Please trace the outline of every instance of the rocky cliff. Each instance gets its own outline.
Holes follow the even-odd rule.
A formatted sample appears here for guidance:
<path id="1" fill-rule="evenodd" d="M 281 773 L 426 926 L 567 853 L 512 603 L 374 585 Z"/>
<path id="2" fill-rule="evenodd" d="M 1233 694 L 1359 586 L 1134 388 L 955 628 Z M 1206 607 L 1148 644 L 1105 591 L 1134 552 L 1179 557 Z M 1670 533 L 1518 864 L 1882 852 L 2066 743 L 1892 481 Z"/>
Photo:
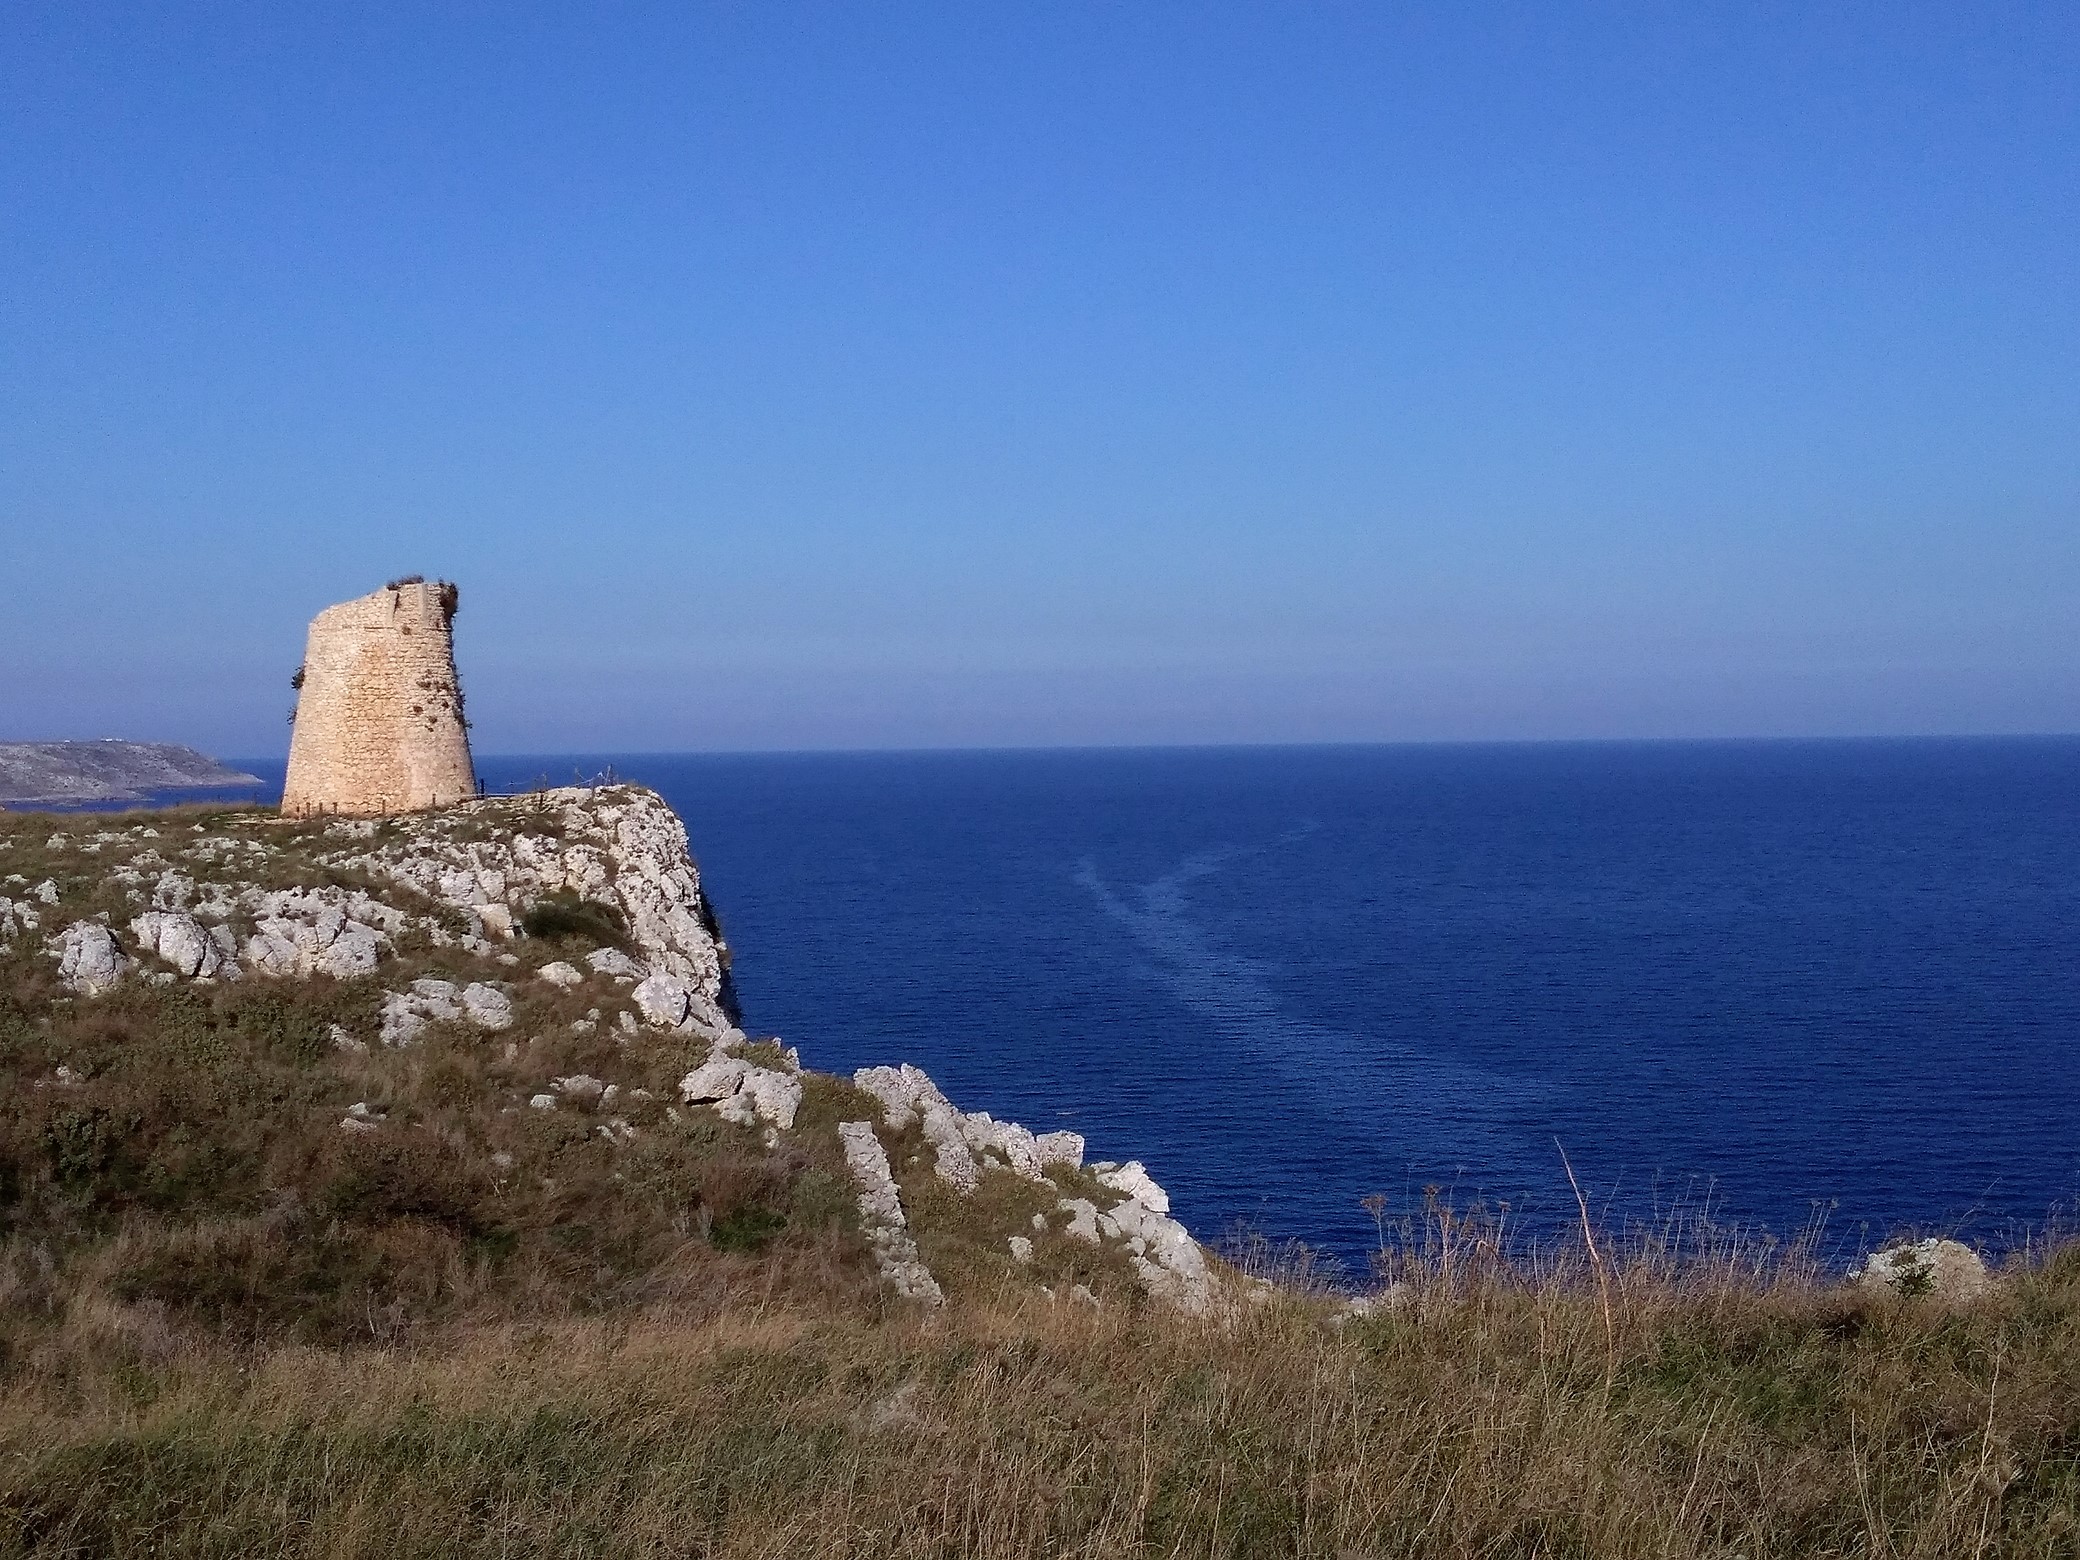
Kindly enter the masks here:
<path id="1" fill-rule="evenodd" d="M 729 980 L 729 953 L 677 817 L 654 792 L 620 785 L 473 801 L 385 819 L 280 818 L 255 811 L 90 819 L 14 817 L 0 833 L 0 968 L 48 1036 L 22 1051 L 49 1068 L 29 1081 L 32 1124 L 14 1132 L 20 1175 L 63 1177 L 30 1151 L 86 1109 L 152 1118 L 125 1072 L 176 1026 L 233 1037 L 208 1055 L 221 1067 L 256 1010 L 323 1017 L 321 1053 L 278 1085 L 365 1153 L 443 1150 L 469 1185 L 504 1185 L 518 1175 L 564 1191 L 583 1174 L 600 1187 L 589 1222 L 635 1221 L 665 1251 L 695 1228 L 728 1244 L 807 1219 L 800 1206 L 817 1173 L 852 1188 L 833 1228 L 894 1295 L 929 1304 L 985 1277 L 1022 1279 L 1070 1301 L 1124 1292 L 1197 1313 L 1220 1302 L 1223 1282 L 1141 1165 L 1085 1164 L 1083 1140 L 963 1111 L 902 1057 L 844 1080 L 806 1069 L 794 1048 L 740 1027 Z M 225 1127 L 260 1134 L 256 1161 L 299 1210 L 339 1197 L 335 1183 L 307 1184 L 313 1156 L 284 1121 Z M 725 1161 L 785 1187 L 736 1206 L 710 1196 L 695 1227 L 681 1217 L 692 1186 L 714 1184 Z M 574 1236 L 567 1208 L 520 1231 L 550 1248 Z M 275 1062 L 259 1054 L 224 1082 L 233 1093 Z M 145 1035 L 131 1056 L 95 1041 L 116 1029 Z M 189 1104 L 183 1142 L 200 1131 Z"/>

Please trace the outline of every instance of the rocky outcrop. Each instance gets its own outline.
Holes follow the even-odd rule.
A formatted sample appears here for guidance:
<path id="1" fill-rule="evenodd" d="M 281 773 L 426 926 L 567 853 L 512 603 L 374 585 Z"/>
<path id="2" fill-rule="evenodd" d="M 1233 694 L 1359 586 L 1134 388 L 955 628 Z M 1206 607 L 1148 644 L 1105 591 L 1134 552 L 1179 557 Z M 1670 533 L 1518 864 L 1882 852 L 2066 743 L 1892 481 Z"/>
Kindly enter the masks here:
<path id="1" fill-rule="evenodd" d="M 42 920 L 39 910 L 26 898 L 17 900 L 0 895 L 0 952 L 7 952 L 20 937 L 39 928 Z"/>
<path id="2" fill-rule="evenodd" d="M 848 1167 L 858 1191 L 861 1226 L 871 1246 L 878 1271 L 898 1293 L 908 1299 L 934 1305 L 943 1303 L 943 1292 L 922 1261 L 909 1230 L 887 1155 L 870 1121 L 843 1122 L 838 1129 Z"/>
<path id="3" fill-rule="evenodd" d="M 164 961 L 177 975 L 191 979 L 237 978 L 241 973 L 235 961 L 236 945 L 229 928 L 221 923 L 208 928 L 186 911 L 151 910 L 133 920 L 130 928 L 140 948 Z"/>
<path id="4" fill-rule="evenodd" d="M 429 1024 L 436 1023 L 462 1024 L 493 1031 L 510 1027 L 512 1019 L 510 999 L 495 986 L 480 982 L 462 986 L 436 977 L 413 981 L 408 991 L 386 993 L 382 1012 L 380 1038 L 386 1046 L 409 1046 Z"/>
<path id="5" fill-rule="evenodd" d="M 1938 1305 L 1963 1305 L 1986 1295 L 1995 1283 L 1982 1257 L 1973 1249 L 1952 1239 L 1932 1238 L 1890 1245 L 1876 1252 L 1848 1276 L 1848 1283 L 1867 1296 L 1883 1299 L 1924 1301 Z"/>
<path id="6" fill-rule="evenodd" d="M 328 865 L 398 884 L 461 915 L 471 940 L 506 939 L 546 900 L 601 906 L 625 923 L 629 950 L 599 949 L 587 961 L 595 972 L 637 981 L 636 1000 L 646 1022 L 655 1028 L 718 1036 L 731 1027 L 723 945 L 688 850 L 684 826 L 663 799 L 641 787 L 561 788 L 522 798 L 486 799 L 399 822 L 394 837 L 330 856 Z"/>
<path id="7" fill-rule="evenodd" d="M 1050 1185 L 1049 1166 L 1081 1167 L 1085 1140 L 1069 1131 L 1037 1136 L 1018 1124 L 997 1121 L 987 1113 L 960 1113 L 922 1070 L 906 1065 L 863 1068 L 854 1074 L 855 1085 L 881 1102 L 885 1128 L 898 1134 L 916 1125 L 934 1151 L 936 1175 L 965 1197 L 977 1191 L 986 1172 L 999 1171 Z M 1220 1289 L 1201 1248 L 1181 1223 L 1169 1216 L 1169 1197 L 1138 1161 L 1094 1166 L 1096 1180 L 1115 1196 L 1103 1209 L 1088 1198 L 1062 1197 L 1055 1207 L 1064 1233 L 1094 1245 L 1121 1245 L 1138 1280 L 1151 1296 L 1191 1314 L 1206 1314 L 1217 1304 Z"/>
<path id="8" fill-rule="evenodd" d="M 97 921 L 74 922 L 52 941 L 51 950 L 59 960 L 59 977 L 68 988 L 83 995 L 94 996 L 112 988 L 132 966 L 132 961 L 124 955 L 110 929 Z"/>
<path id="9" fill-rule="evenodd" d="M 79 840 L 56 834 L 50 845 L 79 852 L 90 879 L 118 886 L 139 908 L 126 927 L 136 958 L 121 948 L 103 958 L 97 934 L 81 931 L 51 952 L 72 962 L 80 990 L 103 990 L 139 964 L 156 978 L 191 980 L 379 976 L 404 939 L 515 964 L 529 915 L 547 902 L 583 907 L 624 932 L 625 947 L 597 947 L 585 961 L 590 973 L 629 986 L 635 1012 L 649 1028 L 717 1041 L 734 1032 L 723 945 L 676 815 L 655 793 L 633 786 L 559 789 L 528 797 L 477 800 L 384 825 L 343 821 L 327 825 L 313 850 L 287 851 L 264 836 L 163 837 L 153 828 L 103 830 Z M 0 948 L 42 925 L 59 891 L 49 881 L 0 899 Z M 543 970 L 544 979 L 570 987 L 588 978 L 575 964 L 559 959 Z M 409 1037 L 408 1019 L 385 1026 L 392 1039 Z M 292 871 L 306 881 L 272 887 Z"/>
<path id="10" fill-rule="evenodd" d="M 766 1068 L 729 1053 L 725 1046 L 718 1046 L 703 1064 L 681 1080 L 680 1095 L 683 1104 L 712 1106 L 725 1120 L 748 1126 L 763 1123 L 778 1131 L 791 1130 L 804 1093 L 797 1069 Z"/>
<path id="11" fill-rule="evenodd" d="M 1045 1181 L 1047 1165 L 1081 1166 L 1085 1141 L 1076 1133 L 1056 1132 L 1039 1137 L 1017 1123 L 997 1122 L 987 1112 L 960 1113 L 922 1070 L 907 1064 L 861 1069 L 854 1074 L 854 1084 L 880 1101 L 889 1130 L 901 1132 L 917 1121 L 934 1151 L 938 1175 L 965 1194 L 977 1189 L 982 1168 L 1001 1167 L 1034 1181 Z"/>

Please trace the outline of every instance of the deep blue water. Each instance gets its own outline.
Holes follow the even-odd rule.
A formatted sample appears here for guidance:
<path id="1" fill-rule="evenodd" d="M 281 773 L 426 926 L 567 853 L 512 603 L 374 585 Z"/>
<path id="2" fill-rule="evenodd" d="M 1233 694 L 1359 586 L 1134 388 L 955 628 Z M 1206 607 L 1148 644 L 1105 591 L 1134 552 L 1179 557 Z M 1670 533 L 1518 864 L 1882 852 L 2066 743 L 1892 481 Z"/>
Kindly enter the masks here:
<path id="1" fill-rule="evenodd" d="M 1793 1233 L 1822 1206 L 1839 1241 L 1919 1226 L 1997 1244 L 2074 1200 L 2080 1172 L 2080 738 L 2006 740 L 1628 744 L 485 759 L 494 790 L 611 767 L 657 788 L 680 810 L 733 945 L 747 1024 L 783 1035 L 822 1069 L 914 1060 L 964 1107 L 1087 1134 L 1097 1157 L 1142 1157 L 1202 1236 L 1242 1221 L 1361 1259 L 1374 1234 L 1361 1197 L 1414 1201 L 1427 1183 L 1510 1201 L 1530 1225 L 1572 1214 L 1555 1140 L 1594 1196 L 1621 1217 L 1706 1188 L 1723 1218 Z"/>

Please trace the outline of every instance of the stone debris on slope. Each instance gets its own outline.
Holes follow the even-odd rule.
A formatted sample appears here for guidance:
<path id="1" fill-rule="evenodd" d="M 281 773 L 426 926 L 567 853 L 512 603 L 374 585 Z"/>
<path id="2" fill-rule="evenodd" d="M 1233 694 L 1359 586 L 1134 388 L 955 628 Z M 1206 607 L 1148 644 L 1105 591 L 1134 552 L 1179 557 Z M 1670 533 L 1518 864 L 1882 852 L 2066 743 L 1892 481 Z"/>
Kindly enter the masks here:
<path id="1" fill-rule="evenodd" d="M 505 993 L 489 983 L 477 982 L 464 987 L 461 996 L 463 1009 L 470 1022 L 479 1028 L 491 1031 L 500 1031 L 511 1027 L 513 1020 L 510 1000 Z"/>
<path id="2" fill-rule="evenodd" d="M 1097 1220 L 1102 1233 L 1126 1240 L 1135 1273 L 1149 1293 L 1191 1314 L 1205 1314 L 1216 1302 L 1215 1282 L 1202 1250 L 1180 1222 L 1130 1196 Z"/>
<path id="3" fill-rule="evenodd" d="M 39 929 L 42 917 L 26 898 L 19 901 L 0 896 L 0 952 L 10 948 L 15 939 L 24 933 Z"/>
<path id="4" fill-rule="evenodd" d="M 586 963 L 594 972 L 622 981 L 632 982 L 641 980 L 646 974 L 645 968 L 619 949 L 609 947 L 596 950 L 587 956 Z"/>
<path id="5" fill-rule="evenodd" d="M 1098 1222 L 1099 1211 L 1093 1202 L 1081 1198 L 1062 1198 L 1057 1205 L 1057 1210 L 1069 1216 L 1064 1233 L 1092 1245 L 1100 1244 L 1101 1238 Z"/>
<path id="6" fill-rule="evenodd" d="M 411 1044 L 430 1022 L 467 1023 L 487 1030 L 500 1030 L 512 1025 L 510 1000 L 494 986 L 479 982 L 461 988 L 451 981 L 435 978 L 415 980 L 407 992 L 385 992 L 382 1010 L 380 1036 L 383 1045 L 397 1047 Z"/>
<path id="7" fill-rule="evenodd" d="M 1078 1133 L 1057 1132 L 1038 1137 L 1015 1123 L 998 1122 L 986 1112 L 960 1113 L 921 1069 L 905 1064 L 859 1069 L 853 1083 L 881 1103 L 887 1129 L 900 1133 L 916 1123 L 935 1152 L 935 1173 L 965 1196 L 977 1190 L 983 1170 L 999 1168 L 1048 1185 L 1047 1166 L 1081 1167 L 1085 1144 Z M 1169 1197 L 1138 1161 L 1094 1166 L 1099 1181 L 1122 1198 L 1108 1211 L 1083 1198 L 1061 1198 L 1056 1208 L 1068 1218 L 1065 1233 L 1095 1245 L 1108 1240 L 1124 1244 L 1136 1276 L 1150 1294 L 1191 1314 L 1206 1314 L 1218 1301 L 1218 1285 L 1202 1250 L 1180 1221 L 1169 1217 Z"/>
<path id="8" fill-rule="evenodd" d="M 656 1028 L 676 1029 L 687 1023 L 690 1009 L 690 995 L 683 983 L 672 976 L 661 972 L 653 972 L 642 979 L 631 992 L 630 999 L 646 1022 Z"/>
<path id="9" fill-rule="evenodd" d="M 916 1121 L 934 1150 L 936 1172 L 965 1195 L 978 1188 L 981 1170 L 995 1163 L 1035 1182 L 1046 1180 L 1045 1168 L 1058 1163 L 1073 1169 L 1081 1166 L 1085 1143 L 1079 1134 L 1054 1131 L 1039 1138 L 1019 1124 L 995 1121 L 987 1112 L 963 1113 L 957 1110 L 923 1071 L 908 1063 L 895 1067 L 884 1066 L 859 1069 L 854 1075 L 854 1084 L 883 1103 L 885 1121 L 892 1131 L 903 1131 Z"/>
<path id="10" fill-rule="evenodd" d="M 888 1159 L 871 1121 L 844 1122 L 837 1127 L 849 1170 L 857 1187 L 862 1227 L 870 1242 L 878 1271 L 904 1297 L 934 1305 L 943 1303 L 943 1292 L 923 1262 L 909 1230 Z"/>
<path id="11" fill-rule="evenodd" d="M 250 880 L 258 868 L 282 873 L 281 849 L 233 834 L 162 840 L 154 829 L 105 830 L 79 840 L 57 833 L 45 845 L 90 856 L 111 851 L 101 877 L 118 885 L 142 913 L 187 916 L 213 934 L 218 924 L 241 932 L 225 959 L 251 972 L 285 978 L 322 972 L 345 978 L 371 973 L 406 932 L 483 957 L 500 957 L 498 942 L 517 936 L 526 914 L 552 895 L 595 901 L 626 924 L 629 950 L 602 948 L 587 960 L 594 973 L 630 983 L 649 981 L 643 1006 L 661 1026 L 713 1037 L 731 1028 L 723 1007 L 725 949 L 716 935 L 680 821 L 660 797 L 637 786 L 559 789 L 528 798 L 486 798 L 386 821 L 340 820 L 317 836 L 326 845 L 306 864 L 329 875 L 394 886 L 433 903 L 436 914 L 387 902 L 384 894 L 330 883 L 267 889 Z M 180 925 L 174 932 L 175 954 L 161 954 L 161 922 L 151 922 L 137 936 L 185 978 L 230 978 Z M 38 924 L 30 903 L 56 904 L 61 892 L 49 878 L 23 895 L 0 899 L 0 938 L 8 941 Z M 548 979 L 568 986 L 585 978 L 574 965 L 558 961 Z"/>
<path id="12" fill-rule="evenodd" d="M 374 1110 L 365 1100 L 350 1106 L 346 1115 L 339 1124 L 341 1130 L 351 1133 L 369 1133 L 378 1131 L 387 1117 L 387 1113 Z"/>
<path id="13" fill-rule="evenodd" d="M 728 1053 L 718 1045 L 701 1065 L 681 1080 L 680 1097 L 684 1104 L 711 1106 L 723 1119 L 746 1126 L 764 1123 L 781 1131 L 791 1130 L 804 1093 L 799 1078 L 792 1073 L 762 1067 Z"/>

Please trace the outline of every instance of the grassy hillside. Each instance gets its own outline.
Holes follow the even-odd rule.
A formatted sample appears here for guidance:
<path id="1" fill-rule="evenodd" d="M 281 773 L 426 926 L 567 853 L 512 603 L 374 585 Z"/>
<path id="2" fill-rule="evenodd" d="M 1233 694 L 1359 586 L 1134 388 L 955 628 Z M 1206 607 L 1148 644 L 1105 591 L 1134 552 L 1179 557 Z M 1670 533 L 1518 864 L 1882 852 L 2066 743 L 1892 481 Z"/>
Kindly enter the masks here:
<path id="1" fill-rule="evenodd" d="M 102 819 L 0 816 L 0 894 L 35 915 L 0 960 L 0 1555 L 1511 1555 L 2080 1555 L 2080 1249 L 2040 1253 L 1969 1308 L 1857 1295 L 1803 1266 L 1724 1245 L 1557 1251 L 1526 1262 L 1440 1215 L 1381 1254 L 1400 1288 L 1370 1315 L 1349 1316 L 1288 1259 L 1277 1292 L 1227 1281 L 1228 1304 L 1198 1320 L 1150 1301 L 1117 1245 L 1076 1240 L 1054 1210 L 1060 1196 L 1101 1196 L 1089 1172 L 1050 1165 L 1045 1183 L 992 1169 L 968 1198 L 938 1180 L 917 1127 L 883 1135 L 919 1249 L 949 1298 L 935 1311 L 896 1301 L 878 1280 L 835 1128 L 881 1114 L 851 1082 L 809 1072 L 793 1126 L 776 1131 L 678 1103 L 675 1085 L 712 1042 L 627 1021 L 631 990 L 585 963 L 619 935 L 613 914 L 571 903 L 511 943 L 471 936 L 451 907 L 343 863 L 341 827 L 197 810 Z M 44 939 L 83 916 L 123 928 L 163 871 L 236 863 L 237 883 L 381 895 L 400 917 L 379 965 L 363 974 L 180 980 L 146 956 L 104 992 L 69 990 Z M 384 997 L 418 979 L 495 983 L 511 998 L 507 1028 L 435 1018 L 404 1047 L 380 1043 Z M 460 815 L 450 833 L 518 827 L 495 810 Z M 560 1087 L 580 1074 L 617 1089 L 607 1105 Z M 567 987 L 535 973 L 558 961 L 589 972 Z M 778 1047 L 747 1036 L 733 1050 L 778 1065 Z"/>

